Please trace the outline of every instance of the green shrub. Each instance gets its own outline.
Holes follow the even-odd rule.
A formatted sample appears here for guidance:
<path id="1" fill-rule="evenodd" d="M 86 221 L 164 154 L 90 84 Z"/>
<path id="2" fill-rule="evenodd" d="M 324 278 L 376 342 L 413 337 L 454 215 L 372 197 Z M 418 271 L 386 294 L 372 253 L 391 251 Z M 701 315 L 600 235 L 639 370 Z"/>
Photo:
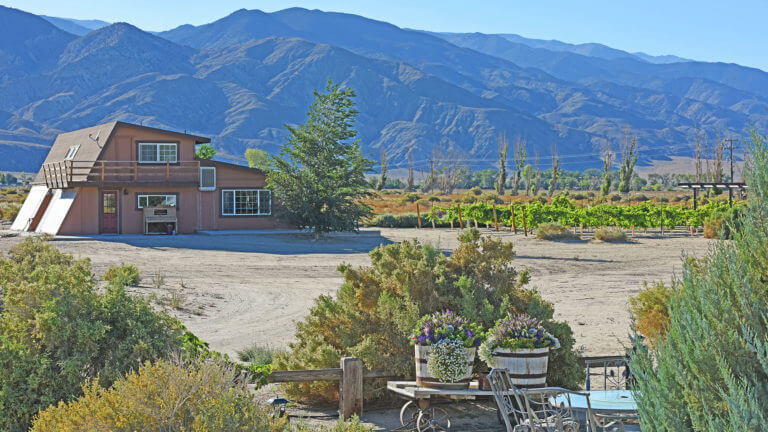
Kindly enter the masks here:
<path id="1" fill-rule="evenodd" d="M 709 217 L 705 219 L 703 224 L 704 230 L 704 238 L 715 239 L 719 238 L 725 227 L 725 221 L 724 217 L 720 214 L 714 214 Z"/>
<path id="2" fill-rule="evenodd" d="M 416 193 L 407 193 L 401 197 L 401 203 L 404 204 L 413 203 L 421 199 L 421 195 L 420 195 Z"/>
<path id="3" fill-rule="evenodd" d="M 643 287 L 640 291 L 637 296 L 630 297 L 630 310 L 638 332 L 654 344 L 664 337 L 669 320 L 668 304 L 674 291 L 662 282 L 655 282 L 651 284 L 644 282 Z"/>
<path id="4" fill-rule="evenodd" d="M 275 353 L 286 351 L 285 350 L 268 344 L 254 343 L 253 345 L 238 352 L 238 359 L 244 362 L 256 364 L 272 364 Z"/>
<path id="5" fill-rule="evenodd" d="M 137 266 L 130 264 L 122 264 L 119 266 L 110 266 L 104 274 L 103 279 L 108 282 L 125 286 L 135 286 L 140 284 L 141 280 L 141 276 Z"/>
<path id="6" fill-rule="evenodd" d="M 62 402 L 41 412 L 29 432 L 77 432 L 87 430 L 122 431 L 180 431 L 203 432 L 256 431 L 290 431 L 287 418 L 279 419 L 273 417 L 267 407 L 256 403 L 249 391 L 246 380 L 231 366 L 219 361 L 206 360 L 183 363 L 164 361 L 144 364 L 140 369 L 115 382 L 111 388 L 104 389 L 94 383 L 83 386 L 83 396 L 68 403 Z"/>
<path id="7" fill-rule="evenodd" d="M 587 199 L 587 195 L 586 195 L 583 193 L 577 192 L 572 195 L 572 198 L 575 200 L 579 200 L 579 201 Z"/>
<path id="8" fill-rule="evenodd" d="M 649 201 L 649 197 L 644 194 L 635 194 L 628 197 L 629 202 L 630 201 L 637 202 L 642 202 Z"/>
<path id="9" fill-rule="evenodd" d="M 177 321 L 153 310 L 148 301 L 128 295 L 121 285 L 110 284 L 104 292 L 97 291 L 89 259 L 76 259 L 55 249 L 45 238 L 27 238 L 11 249 L 6 257 L 0 257 L 0 279 L 4 304 L 0 316 L 0 431 L 26 431 L 34 414 L 52 404 L 82 395 L 81 384 L 91 378 L 96 384 L 106 387 L 144 361 L 157 359 L 182 346 L 182 334 Z"/>
<path id="10" fill-rule="evenodd" d="M 765 387 L 768 382 L 768 295 L 765 282 L 768 278 L 768 199 L 768 152 L 764 137 L 753 131 L 750 146 L 751 162 L 747 164 L 746 177 L 750 198 L 741 215 L 739 228 L 730 242 L 716 242 L 712 245 L 705 266 L 696 266 L 686 262 L 679 283 L 667 306 L 669 317 L 664 337 L 651 347 L 643 343 L 638 335 L 635 339 L 636 352 L 632 355 L 631 368 L 635 381 L 635 392 L 641 429 L 646 432 L 677 431 L 708 431 L 727 432 L 764 430 L 768 422 L 768 392 Z"/>
<path id="11" fill-rule="evenodd" d="M 463 203 L 470 204 L 477 202 L 479 200 L 479 196 L 469 191 L 461 197 L 460 201 Z"/>
<path id="12" fill-rule="evenodd" d="M 439 202 L 442 200 L 439 197 L 435 196 L 431 196 L 427 198 L 428 200 L 429 201 L 434 203 L 435 202 Z"/>
<path id="13" fill-rule="evenodd" d="M 623 230 L 615 228 L 600 228 L 595 233 L 595 239 L 605 242 L 626 242 L 628 239 L 627 234 Z"/>
<path id="14" fill-rule="evenodd" d="M 547 240 L 575 239 L 580 237 L 576 234 L 575 234 L 568 228 L 558 223 L 541 223 L 536 229 L 536 237 L 540 239 Z"/>
<path id="15" fill-rule="evenodd" d="M 470 193 L 476 196 L 480 196 L 482 193 L 482 189 L 479 187 L 477 186 L 470 188 L 469 193 Z"/>
<path id="16" fill-rule="evenodd" d="M 537 291 L 526 287 L 530 277 L 525 270 L 518 272 L 512 265 L 513 245 L 500 239 L 480 236 L 479 230 L 469 229 L 460 233 L 458 247 L 448 256 L 435 247 L 414 241 L 383 245 L 370 252 L 371 266 L 359 268 L 344 264 L 338 267 L 345 281 L 335 296 L 320 295 L 305 320 L 297 324 L 296 341 L 290 345 L 290 352 L 275 356 L 276 369 L 305 369 L 338 367 L 341 356 L 359 357 L 368 369 L 388 369 L 393 375 L 414 376 L 413 349 L 409 342 L 410 333 L 422 315 L 449 309 L 487 328 L 509 312 L 525 313 L 543 321 L 545 328 L 560 340 L 562 348 L 551 353 L 548 384 L 578 389 L 584 378 L 584 370 L 579 366 L 572 331 L 566 323 L 553 321 L 553 305 L 542 299 Z M 315 383 L 286 384 L 285 389 L 289 397 L 300 400 L 333 400 L 338 397 L 338 383 Z M 368 380 L 364 382 L 366 399 L 381 397 L 385 392 L 383 382 L 379 380 Z"/>
<path id="17" fill-rule="evenodd" d="M 608 200 L 612 202 L 616 202 L 621 201 L 622 198 L 620 194 L 617 194 L 615 193 L 608 196 Z"/>

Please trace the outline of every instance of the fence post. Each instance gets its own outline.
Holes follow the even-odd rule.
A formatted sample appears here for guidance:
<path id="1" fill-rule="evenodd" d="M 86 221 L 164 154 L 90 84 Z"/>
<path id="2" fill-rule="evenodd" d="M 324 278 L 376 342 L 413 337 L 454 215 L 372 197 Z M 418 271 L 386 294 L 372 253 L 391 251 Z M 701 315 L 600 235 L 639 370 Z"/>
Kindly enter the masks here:
<path id="1" fill-rule="evenodd" d="M 496 209 L 496 205 L 494 202 L 493 207 L 493 213 L 494 217 L 495 231 L 499 231 L 498 224 L 497 214 Z"/>
<path id="2" fill-rule="evenodd" d="M 524 233 L 527 238 L 528 233 L 527 228 L 527 220 L 526 215 L 525 206 L 522 207 L 522 212 L 524 228 Z"/>
<path id="3" fill-rule="evenodd" d="M 345 420 L 351 417 L 355 414 L 361 417 L 363 410 L 363 365 L 360 359 L 348 357 L 343 357 L 340 361 L 340 365 L 342 373 L 340 383 L 340 417 Z"/>
<path id="4" fill-rule="evenodd" d="M 514 204 L 512 203 L 510 203 L 511 216 L 512 222 L 512 226 L 514 234 L 517 234 L 517 230 L 515 218 Z"/>
<path id="5" fill-rule="evenodd" d="M 463 223 L 461 211 L 461 205 L 459 202 L 458 207 L 458 215 L 460 227 L 460 229 L 463 229 Z"/>
<path id="6" fill-rule="evenodd" d="M 418 224 L 418 228 L 421 229 L 422 227 L 420 213 L 420 209 L 418 201 L 416 204 L 417 218 Z"/>

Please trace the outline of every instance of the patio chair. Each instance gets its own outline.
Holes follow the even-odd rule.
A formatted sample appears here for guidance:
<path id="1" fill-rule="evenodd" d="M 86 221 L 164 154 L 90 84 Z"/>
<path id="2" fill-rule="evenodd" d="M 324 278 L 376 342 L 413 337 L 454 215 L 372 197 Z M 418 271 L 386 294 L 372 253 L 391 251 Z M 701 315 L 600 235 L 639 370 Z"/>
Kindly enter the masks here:
<path id="1" fill-rule="evenodd" d="M 608 390 L 617 390 L 628 389 L 632 380 L 627 357 L 608 357 L 597 359 L 589 359 L 585 361 L 586 367 L 586 381 L 585 386 L 587 391 L 591 391 L 591 377 L 602 377 L 603 389 Z"/>
<path id="2" fill-rule="evenodd" d="M 578 432 L 580 426 L 577 418 L 573 413 L 569 395 L 574 394 L 585 396 L 589 407 L 589 400 L 587 395 L 560 388 L 540 388 L 524 391 L 514 386 L 506 369 L 493 369 L 488 377 L 499 412 L 508 432 Z M 553 402 L 557 396 L 564 396 L 564 402 L 556 406 Z M 590 432 L 595 432 L 588 421 L 587 426 Z"/>

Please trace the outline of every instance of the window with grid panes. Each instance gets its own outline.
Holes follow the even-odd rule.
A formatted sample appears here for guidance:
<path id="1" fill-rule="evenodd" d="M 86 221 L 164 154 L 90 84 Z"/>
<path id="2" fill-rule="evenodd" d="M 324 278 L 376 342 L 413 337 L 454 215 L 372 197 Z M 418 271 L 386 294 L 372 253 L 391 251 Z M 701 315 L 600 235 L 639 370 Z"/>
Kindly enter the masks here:
<path id="1" fill-rule="evenodd" d="M 271 215 L 271 191 L 258 189 L 235 189 L 233 190 L 222 190 L 222 215 L 229 216 Z"/>

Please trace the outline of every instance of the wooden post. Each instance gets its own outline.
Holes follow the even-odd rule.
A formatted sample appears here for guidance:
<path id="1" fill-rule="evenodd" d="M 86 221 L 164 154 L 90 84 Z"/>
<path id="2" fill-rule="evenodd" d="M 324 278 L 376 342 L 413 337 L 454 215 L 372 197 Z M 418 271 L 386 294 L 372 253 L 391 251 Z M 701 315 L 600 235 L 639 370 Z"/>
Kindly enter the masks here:
<path id="1" fill-rule="evenodd" d="M 69 177 L 68 182 L 71 182 L 73 178 L 73 165 L 74 161 L 70 160 L 69 163 Z"/>
<path id="2" fill-rule="evenodd" d="M 522 212 L 524 228 L 524 233 L 527 238 L 528 233 L 527 230 L 527 220 L 526 215 L 525 206 L 522 207 Z"/>
<path id="3" fill-rule="evenodd" d="M 511 202 L 510 204 L 511 216 L 512 222 L 512 226 L 514 234 L 517 234 L 517 230 L 515 216 L 514 206 Z"/>
<path id="4" fill-rule="evenodd" d="M 495 202 L 493 205 L 493 212 L 495 228 L 495 231 L 499 231 L 497 215 Z"/>
<path id="5" fill-rule="evenodd" d="M 460 225 L 460 229 L 463 229 L 463 221 L 461 211 L 461 205 L 459 202 L 458 207 L 458 216 Z"/>
<path id="6" fill-rule="evenodd" d="M 477 230 L 479 227 L 477 219 L 474 219 L 474 225 Z"/>
<path id="7" fill-rule="evenodd" d="M 422 227 L 420 215 L 420 209 L 418 201 L 416 204 L 417 218 L 418 224 L 418 228 L 421 229 Z"/>
<path id="8" fill-rule="evenodd" d="M 362 360 L 355 358 L 345 357 L 340 360 L 341 373 L 342 372 L 340 383 L 340 415 L 343 420 L 349 419 L 353 415 L 362 416 L 363 410 L 363 369 Z"/>
<path id="9" fill-rule="evenodd" d="M 104 182 L 105 174 L 105 162 L 102 161 L 101 164 L 101 180 L 102 184 Z"/>
<path id="10" fill-rule="evenodd" d="M 134 181 L 137 181 L 138 179 L 138 162 L 136 161 L 134 161 Z"/>

